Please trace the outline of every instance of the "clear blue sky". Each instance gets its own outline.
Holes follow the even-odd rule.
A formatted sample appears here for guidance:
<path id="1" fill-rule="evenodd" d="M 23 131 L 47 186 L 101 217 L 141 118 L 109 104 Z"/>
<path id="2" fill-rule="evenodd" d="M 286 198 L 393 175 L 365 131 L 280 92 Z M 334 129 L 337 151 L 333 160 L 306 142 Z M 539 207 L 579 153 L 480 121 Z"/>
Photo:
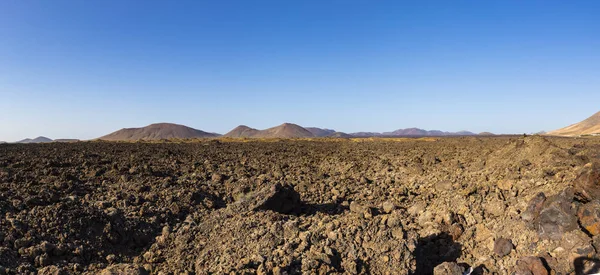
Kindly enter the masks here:
<path id="1" fill-rule="evenodd" d="M 0 4 L 0 140 L 10 141 L 42 135 L 52 138 L 94 138 L 124 127 L 137 127 L 156 122 L 175 122 L 208 131 L 224 133 L 240 124 L 264 129 L 287 121 L 308 126 L 333 128 L 340 131 L 387 131 L 410 127 L 451 131 L 465 130 L 501 133 L 521 133 L 555 129 L 581 120 L 600 110 L 600 1 L 395 1 L 245 1 L 158 1 L 2 0 Z"/>

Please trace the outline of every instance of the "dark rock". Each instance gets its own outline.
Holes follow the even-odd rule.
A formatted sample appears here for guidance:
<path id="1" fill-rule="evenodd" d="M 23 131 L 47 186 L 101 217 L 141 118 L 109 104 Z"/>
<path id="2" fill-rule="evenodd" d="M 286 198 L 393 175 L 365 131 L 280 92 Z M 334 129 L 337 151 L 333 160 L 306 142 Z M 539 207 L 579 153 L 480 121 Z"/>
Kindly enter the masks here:
<path id="1" fill-rule="evenodd" d="M 465 271 L 465 269 L 454 262 L 445 262 L 435 267 L 433 273 L 435 275 L 463 275 Z"/>
<path id="2" fill-rule="evenodd" d="M 548 275 L 549 273 L 545 266 L 540 258 L 531 256 L 527 256 L 517 260 L 514 275 Z"/>
<path id="3" fill-rule="evenodd" d="M 595 199 L 600 199 L 600 163 L 595 162 L 586 164 L 574 182 L 574 189 L 575 193 L 580 200 L 585 201 L 591 201 Z"/>
<path id="4" fill-rule="evenodd" d="M 507 255 L 511 252 L 514 247 L 514 246 L 511 240 L 504 238 L 498 238 L 494 243 L 494 247 L 493 249 L 494 253 L 501 257 L 503 257 Z"/>
<path id="5" fill-rule="evenodd" d="M 546 200 L 544 193 L 538 193 L 530 200 L 527 208 L 521 215 L 523 220 L 527 221 L 531 221 L 535 219 L 539 214 L 542 209 L 544 201 Z"/>
<path id="6" fill-rule="evenodd" d="M 600 201 L 596 200 L 588 203 L 580 207 L 578 213 L 579 220 L 582 227 L 591 235 L 595 236 L 600 234 Z"/>
<path id="7" fill-rule="evenodd" d="M 299 193 L 294 190 L 293 186 L 287 185 L 276 184 L 270 187 L 264 188 L 244 199 L 241 204 L 249 206 L 251 210 L 269 210 L 285 214 L 289 214 L 300 211 L 302 204 Z"/>
<path id="8" fill-rule="evenodd" d="M 577 220 L 574 209 L 573 210 L 571 204 L 573 197 L 571 189 L 565 189 L 564 191 L 557 195 L 551 197 L 546 200 L 538 217 L 535 219 L 533 224 L 537 231 L 539 236 L 543 238 L 547 238 L 557 240 L 561 238 L 564 233 L 574 230 L 578 228 Z"/>

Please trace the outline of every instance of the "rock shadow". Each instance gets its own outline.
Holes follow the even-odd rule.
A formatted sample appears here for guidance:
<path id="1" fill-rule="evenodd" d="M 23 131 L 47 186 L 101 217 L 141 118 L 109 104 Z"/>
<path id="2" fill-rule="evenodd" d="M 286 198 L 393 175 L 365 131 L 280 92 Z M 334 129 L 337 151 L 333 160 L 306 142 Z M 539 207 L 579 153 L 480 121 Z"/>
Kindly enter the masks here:
<path id="1" fill-rule="evenodd" d="M 595 274 L 600 273 L 600 259 L 585 257 L 579 257 L 574 260 L 573 265 L 575 268 L 575 274 L 578 275 L 591 274 Z"/>
<path id="2" fill-rule="evenodd" d="M 451 235 L 445 232 L 439 234 L 428 236 L 424 238 L 419 238 L 414 254 L 416 261 L 416 270 L 412 275 L 421 274 L 433 274 L 434 268 L 438 265 L 444 262 L 453 262 L 461 256 L 462 252 L 462 247 L 460 243 L 454 242 Z"/>
<path id="3" fill-rule="evenodd" d="M 320 212 L 329 215 L 336 215 L 342 213 L 349 208 L 337 202 L 322 204 L 314 204 L 303 202 L 300 197 L 300 194 L 290 185 L 277 185 L 272 188 L 271 193 L 268 198 L 266 198 L 262 204 L 255 208 L 255 210 L 269 210 L 283 214 L 299 216 L 308 215 L 314 215 Z"/>

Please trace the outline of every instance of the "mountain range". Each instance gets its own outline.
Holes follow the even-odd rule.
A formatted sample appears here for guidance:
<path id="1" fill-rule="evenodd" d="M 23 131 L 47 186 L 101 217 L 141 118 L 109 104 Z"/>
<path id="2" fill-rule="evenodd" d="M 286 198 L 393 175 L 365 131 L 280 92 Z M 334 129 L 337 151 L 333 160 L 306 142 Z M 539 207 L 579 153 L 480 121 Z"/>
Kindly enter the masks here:
<path id="1" fill-rule="evenodd" d="M 32 139 L 28 138 L 15 142 L 18 143 L 22 143 L 26 144 L 31 143 L 45 143 L 52 142 L 53 140 L 46 137 L 40 136 L 39 137 Z"/>
<path id="2" fill-rule="evenodd" d="M 582 121 L 554 131 L 548 132 L 547 135 L 564 136 L 570 136 L 593 135 L 600 135 L 600 112 L 599 112 Z"/>
<path id="3" fill-rule="evenodd" d="M 452 132 L 447 132 L 436 130 L 426 130 L 415 128 L 400 129 L 389 132 L 369 132 L 343 133 L 332 129 L 313 127 L 303 127 L 299 125 L 291 123 L 283 123 L 281 125 L 262 130 L 257 129 L 244 125 L 238 126 L 222 136 L 230 138 L 303 138 L 326 137 L 341 138 L 364 137 L 424 137 L 447 136 L 471 136 L 476 134 L 468 131 Z M 115 141 L 154 140 L 177 138 L 179 139 L 198 138 L 215 138 L 222 135 L 192 128 L 184 125 L 169 123 L 156 123 L 144 127 L 134 128 L 125 128 L 103 136 L 98 138 L 98 140 Z M 26 139 L 17 143 L 37 143 L 52 142 L 54 140 L 44 137 L 40 137 L 33 139 Z M 73 142 L 79 140 L 62 139 L 58 139 L 53 142 Z M 491 135 L 491 133 L 486 133 L 486 135 Z"/>

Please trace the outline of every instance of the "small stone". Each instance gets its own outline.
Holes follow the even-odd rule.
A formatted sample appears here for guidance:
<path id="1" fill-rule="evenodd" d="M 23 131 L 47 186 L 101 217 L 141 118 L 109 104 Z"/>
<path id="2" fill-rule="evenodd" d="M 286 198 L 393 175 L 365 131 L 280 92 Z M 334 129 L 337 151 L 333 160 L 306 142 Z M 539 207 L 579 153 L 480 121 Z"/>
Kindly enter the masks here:
<path id="1" fill-rule="evenodd" d="M 454 241 L 457 241 L 462 235 L 464 231 L 462 226 L 456 222 L 449 227 L 448 232 Z"/>
<path id="2" fill-rule="evenodd" d="M 433 274 L 436 275 L 463 275 L 465 271 L 463 267 L 459 266 L 456 262 L 445 262 L 441 264 L 440 264 L 434 268 Z"/>
<path id="3" fill-rule="evenodd" d="M 435 189 L 438 191 L 442 192 L 443 191 L 449 191 L 453 189 L 452 182 L 448 181 L 441 181 L 435 185 Z"/>
<path id="4" fill-rule="evenodd" d="M 213 182 L 218 183 L 222 183 L 224 178 L 223 175 L 217 173 L 213 173 L 215 174 L 212 174 L 211 179 Z"/>
<path id="5" fill-rule="evenodd" d="M 277 266 L 273 268 L 272 271 L 273 275 L 280 275 L 282 274 L 281 269 L 281 268 Z"/>
<path id="6" fill-rule="evenodd" d="M 31 240 L 27 238 L 22 238 L 15 240 L 14 245 L 14 247 L 17 249 L 29 246 L 29 245 L 31 242 Z"/>
<path id="7" fill-rule="evenodd" d="M 43 266 L 47 266 L 51 264 L 52 262 L 48 254 L 43 254 L 39 256 L 39 265 L 43 267 Z"/>
<path id="8" fill-rule="evenodd" d="M 145 261 L 151 263 L 155 261 L 155 258 L 154 253 L 153 253 L 149 251 L 145 253 L 144 253 L 143 257 Z"/>
<path id="9" fill-rule="evenodd" d="M 497 185 L 499 189 L 506 191 L 511 190 L 511 189 L 514 184 L 512 180 L 507 179 L 503 179 L 503 180 L 498 181 Z"/>
<path id="10" fill-rule="evenodd" d="M 506 204 L 502 201 L 498 199 L 493 199 L 488 201 L 488 202 L 484 204 L 484 208 L 487 213 L 492 215 L 493 216 L 498 217 L 503 215 L 507 212 L 505 210 L 506 208 Z"/>
<path id="11" fill-rule="evenodd" d="M 384 202 L 382 206 L 383 208 L 383 212 L 386 213 L 390 213 L 395 209 L 395 205 L 392 203 L 388 201 L 387 201 L 385 202 Z"/>
<path id="12" fill-rule="evenodd" d="M 106 259 L 109 264 L 111 264 L 115 262 L 116 260 L 116 256 L 113 254 L 111 254 L 107 256 Z"/>
<path id="13" fill-rule="evenodd" d="M 507 255 L 511 252 L 514 247 L 514 246 L 511 240 L 503 238 L 498 238 L 494 243 L 494 247 L 493 249 L 494 253 L 501 257 L 503 257 Z"/>
<path id="14" fill-rule="evenodd" d="M 548 275 L 549 273 L 545 266 L 540 258 L 531 256 L 527 256 L 517 260 L 514 275 Z"/>
<path id="15" fill-rule="evenodd" d="M 363 212 L 363 207 L 358 203 L 354 201 L 352 201 L 349 207 L 351 212 L 355 213 L 359 213 L 358 214 Z"/>

